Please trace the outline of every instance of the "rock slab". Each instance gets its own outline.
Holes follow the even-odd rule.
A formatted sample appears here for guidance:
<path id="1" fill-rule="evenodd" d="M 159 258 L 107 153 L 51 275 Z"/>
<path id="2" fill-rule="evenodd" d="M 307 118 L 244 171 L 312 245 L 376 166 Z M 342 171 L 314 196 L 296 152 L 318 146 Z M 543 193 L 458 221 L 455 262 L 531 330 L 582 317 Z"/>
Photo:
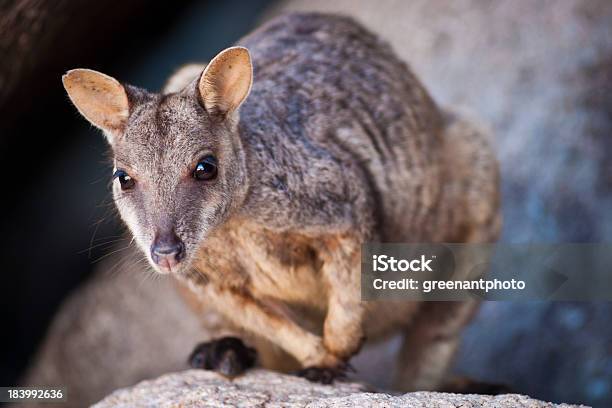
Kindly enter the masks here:
<path id="1" fill-rule="evenodd" d="M 507 408 L 527 407 L 531 408 L 548 407 L 576 407 L 573 405 L 548 403 L 517 394 L 510 394 L 497 396 L 465 395 L 428 392 L 419 392 L 400 395 L 372 392 L 365 385 L 358 383 L 339 383 L 329 386 L 311 383 L 303 379 L 288 375 L 262 370 L 254 370 L 233 380 L 229 380 L 213 372 L 201 370 L 189 370 L 164 375 L 155 379 L 144 381 L 132 387 L 117 390 L 93 406 L 97 408 L 122 407 L 179 407 L 183 408 L 202 407 L 224 407 L 228 406 L 245 407 L 373 407 L 465 408 L 486 407 Z"/>

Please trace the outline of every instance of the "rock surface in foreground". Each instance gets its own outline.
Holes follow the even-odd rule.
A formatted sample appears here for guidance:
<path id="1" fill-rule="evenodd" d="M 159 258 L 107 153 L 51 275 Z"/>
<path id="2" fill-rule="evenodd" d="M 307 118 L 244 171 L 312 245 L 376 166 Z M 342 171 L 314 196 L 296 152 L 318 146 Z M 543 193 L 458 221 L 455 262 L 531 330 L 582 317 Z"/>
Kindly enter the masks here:
<path id="1" fill-rule="evenodd" d="M 399 396 L 368 392 L 366 386 L 356 383 L 338 383 L 333 386 L 314 384 L 300 378 L 261 370 L 254 370 L 232 382 L 213 372 L 200 370 L 190 370 L 182 372 L 165 375 L 153 380 L 144 381 L 133 387 L 118 390 L 94 406 L 95 408 L 118 407 L 211 407 L 230 406 L 253 407 L 414 407 L 448 408 L 497 407 L 572 407 L 565 404 L 558 405 L 535 400 L 525 396 L 512 394 L 497 396 L 464 395 L 424 392 L 410 393 Z"/>

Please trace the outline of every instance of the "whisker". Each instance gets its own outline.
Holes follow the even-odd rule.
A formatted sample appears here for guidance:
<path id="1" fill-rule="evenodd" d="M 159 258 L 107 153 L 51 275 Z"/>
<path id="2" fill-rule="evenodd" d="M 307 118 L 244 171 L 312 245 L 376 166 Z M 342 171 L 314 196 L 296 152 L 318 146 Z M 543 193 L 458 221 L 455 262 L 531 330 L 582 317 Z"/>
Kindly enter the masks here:
<path id="1" fill-rule="evenodd" d="M 93 244 L 91 244 L 88 248 L 81 250 L 76 253 L 81 254 L 88 252 L 88 257 L 91 258 L 92 252 L 92 250 L 98 248 L 106 246 L 111 246 L 116 243 L 127 240 L 128 239 L 127 237 L 125 238 L 112 239 L 104 242 Z"/>
<path id="2" fill-rule="evenodd" d="M 100 261 L 109 257 L 114 254 L 124 251 L 130 248 L 131 245 L 127 245 L 126 247 L 119 248 L 115 250 L 103 255 L 97 259 L 91 262 L 94 264 L 100 262 Z"/>

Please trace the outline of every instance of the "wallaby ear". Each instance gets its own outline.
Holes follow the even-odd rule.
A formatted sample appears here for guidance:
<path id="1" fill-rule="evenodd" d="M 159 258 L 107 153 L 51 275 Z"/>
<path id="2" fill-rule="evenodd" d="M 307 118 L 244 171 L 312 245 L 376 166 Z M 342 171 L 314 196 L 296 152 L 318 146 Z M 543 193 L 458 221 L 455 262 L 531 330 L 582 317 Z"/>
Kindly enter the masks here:
<path id="1" fill-rule="evenodd" d="M 83 116 L 95 126 L 111 134 L 115 134 L 123 130 L 129 115 L 129 108 L 128 97 L 124 87 L 115 79 L 102 73 L 87 69 L 75 69 L 67 72 L 62 78 L 63 84 L 72 102 Z"/>
<path id="2" fill-rule="evenodd" d="M 162 89 L 162 93 L 166 94 L 178 92 L 182 90 L 189 85 L 193 84 L 196 79 L 199 79 L 207 64 L 205 63 L 200 64 L 196 63 L 191 63 L 182 66 L 171 75 Z"/>
<path id="3" fill-rule="evenodd" d="M 219 53 L 206 67 L 201 76 L 198 83 L 198 89 L 201 100 L 206 110 L 212 114 L 218 114 L 225 116 L 237 110 L 247 97 L 251 88 L 253 76 L 253 69 L 249 51 L 243 47 L 231 47 Z"/>

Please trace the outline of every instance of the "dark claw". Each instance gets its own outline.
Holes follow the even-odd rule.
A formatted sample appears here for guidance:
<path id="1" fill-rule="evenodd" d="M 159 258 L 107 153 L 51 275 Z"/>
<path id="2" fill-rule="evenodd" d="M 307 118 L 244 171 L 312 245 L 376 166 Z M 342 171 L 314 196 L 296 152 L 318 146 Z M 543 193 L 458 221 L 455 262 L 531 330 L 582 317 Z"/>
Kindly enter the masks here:
<path id="1" fill-rule="evenodd" d="M 336 380 L 346 379 L 346 369 L 350 366 L 345 365 L 340 367 L 308 367 L 301 370 L 296 373 L 297 376 L 305 378 L 312 382 L 316 382 L 324 384 L 332 384 Z"/>
<path id="2" fill-rule="evenodd" d="M 444 385 L 440 391 L 453 393 L 464 394 L 498 395 L 512 393 L 517 393 L 512 388 L 504 384 L 483 382 L 464 377 L 458 377 L 460 378 L 455 378 L 448 383 Z"/>
<path id="3" fill-rule="evenodd" d="M 498 384 L 492 383 L 488 384 L 482 383 L 479 387 L 475 387 L 470 393 L 477 393 L 487 395 L 500 395 L 504 394 L 515 393 L 513 389 L 505 384 Z"/>
<path id="4" fill-rule="evenodd" d="M 240 375 L 246 370 L 254 366 L 256 359 L 256 350 L 245 345 L 241 339 L 233 337 L 225 337 L 215 340 L 199 344 L 192 352 L 189 358 L 189 363 L 191 367 L 216 371 L 225 376 L 231 378 Z"/>

